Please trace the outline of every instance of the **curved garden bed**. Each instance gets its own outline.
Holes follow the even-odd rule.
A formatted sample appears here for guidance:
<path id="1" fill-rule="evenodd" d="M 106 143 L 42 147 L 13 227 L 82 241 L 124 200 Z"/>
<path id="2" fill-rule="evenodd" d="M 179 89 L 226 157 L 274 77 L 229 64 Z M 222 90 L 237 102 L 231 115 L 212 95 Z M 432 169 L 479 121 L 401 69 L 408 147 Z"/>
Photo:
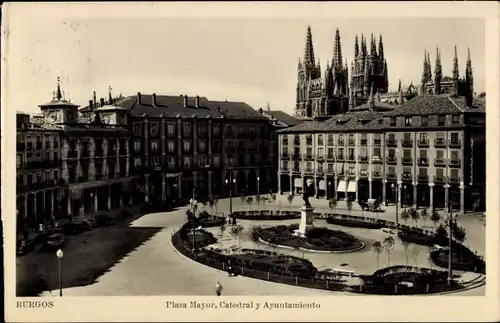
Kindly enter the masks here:
<path id="1" fill-rule="evenodd" d="M 485 262 L 474 254 L 469 250 L 464 247 L 460 249 L 451 249 L 456 251 L 452 255 L 452 268 L 455 270 L 459 270 L 479 273 L 484 274 L 486 273 L 486 266 Z M 435 250 L 430 253 L 430 257 L 435 264 L 440 267 L 444 268 L 448 268 L 449 264 L 449 250 Z"/>
<path id="2" fill-rule="evenodd" d="M 235 218 L 243 220 L 286 220 L 297 219 L 301 217 L 301 213 L 294 211 L 278 211 L 274 213 L 269 210 L 256 210 L 254 211 L 238 211 L 231 213 Z"/>
<path id="3" fill-rule="evenodd" d="M 370 222 L 359 220 L 351 219 L 347 219 L 339 217 L 330 216 L 326 218 L 326 223 L 337 225 L 349 227 L 356 227 L 370 229 L 380 229 L 384 227 L 385 227 L 383 223 L 377 222 Z"/>
<path id="4" fill-rule="evenodd" d="M 294 235 L 294 231 L 298 229 L 298 225 L 296 224 L 286 226 L 278 226 L 267 228 L 260 228 L 258 231 L 259 236 L 262 241 L 274 246 L 282 246 L 312 251 L 327 252 L 353 252 L 361 249 L 365 246 L 359 239 L 345 232 L 337 230 L 333 230 L 323 227 L 314 227 L 308 230 L 303 238 Z"/>

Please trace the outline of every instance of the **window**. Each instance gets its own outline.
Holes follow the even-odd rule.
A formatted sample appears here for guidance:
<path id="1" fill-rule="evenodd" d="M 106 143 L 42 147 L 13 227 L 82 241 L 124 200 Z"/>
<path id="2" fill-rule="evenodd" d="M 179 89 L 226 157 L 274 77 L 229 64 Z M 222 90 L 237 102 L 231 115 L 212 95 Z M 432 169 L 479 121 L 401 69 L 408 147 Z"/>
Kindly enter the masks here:
<path id="1" fill-rule="evenodd" d="M 354 148 L 349 148 L 349 152 L 348 150 L 349 155 L 347 156 L 349 156 L 349 160 L 354 160 L 355 156 L 355 152 Z"/>
<path id="2" fill-rule="evenodd" d="M 324 157 L 324 148 L 320 147 L 322 148 L 318 148 L 318 157 Z"/>
<path id="3" fill-rule="evenodd" d="M 167 143 L 167 148 L 169 153 L 173 153 L 175 150 L 175 142 L 173 140 L 169 140 Z"/>
<path id="4" fill-rule="evenodd" d="M 403 167 L 403 173 L 411 174 L 411 167 Z"/>
<path id="5" fill-rule="evenodd" d="M 308 161 L 307 163 L 306 161 L 306 171 L 311 172 L 312 170 L 312 162 Z"/>
<path id="6" fill-rule="evenodd" d="M 199 124 L 198 127 L 198 133 L 202 136 L 204 136 L 206 133 L 206 124 Z"/>
<path id="7" fill-rule="evenodd" d="M 175 123 L 168 123 L 167 128 L 167 132 L 168 136 L 172 136 L 175 135 Z"/>
<path id="8" fill-rule="evenodd" d="M 343 134 L 339 134 L 338 137 L 338 143 L 339 145 L 343 145 L 344 143 L 344 138 Z"/>
<path id="9" fill-rule="evenodd" d="M 306 150 L 306 155 L 309 156 L 307 157 L 312 156 L 313 152 L 312 154 L 312 148 L 310 147 L 309 146 Z"/>
<path id="10" fill-rule="evenodd" d="M 423 149 L 419 151 L 419 154 L 420 158 L 427 158 L 427 150 Z"/>
<path id="11" fill-rule="evenodd" d="M 159 122 L 151 122 L 150 125 L 150 132 L 151 136 L 156 137 L 159 135 L 160 126 Z"/>
<path id="12" fill-rule="evenodd" d="M 459 139 L 459 134 L 457 133 L 451 133 L 451 143 L 454 144 L 458 144 L 460 142 Z"/>
<path id="13" fill-rule="evenodd" d="M 459 178 L 458 174 L 458 170 L 456 169 L 451 169 L 450 172 L 450 177 L 453 179 L 457 180 Z"/>
<path id="14" fill-rule="evenodd" d="M 443 177 L 443 173 L 444 173 L 442 168 L 437 168 L 436 171 L 436 177 L 442 179 Z"/>
<path id="15" fill-rule="evenodd" d="M 142 131 L 142 123 L 136 122 L 135 124 L 134 122 L 133 129 L 134 135 L 141 135 Z"/>
<path id="16" fill-rule="evenodd" d="M 348 137 L 349 144 L 350 143 L 354 143 L 355 139 L 353 134 L 350 134 Z"/>
<path id="17" fill-rule="evenodd" d="M 363 148 L 365 147 L 359 149 L 359 156 L 363 158 L 366 158 L 367 156 L 367 148 Z"/>
<path id="18" fill-rule="evenodd" d="M 406 142 L 411 140 L 411 134 L 409 133 L 404 133 L 403 136 L 403 140 L 406 141 Z"/>
<path id="19" fill-rule="evenodd" d="M 446 116 L 444 115 L 439 115 L 438 118 L 438 125 L 443 126 L 445 125 Z"/>
<path id="20" fill-rule="evenodd" d="M 158 152 L 159 148 L 159 142 L 156 140 L 155 140 L 151 142 L 151 151 L 153 154 Z"/>
<path id="21" fill-rule="evenodd" d="M 218 124 L 212 124 L 212 126 L 213 134 L 217 136 L 220 134 L 220 125 Z"/>
<path id="22" fill-rule="evenodd" d="M 160 166 L 160 160 L 159 156 L 153 156 L 152 160 L 153 164 L 154 169 L 155 168 L 159 168 Z"/>
<path id="23" fill-rule="evenodd" d="M 176 159 L 173 157 L 169 157 L 168 160 L 168 168 L 170 169 L 174 169 L 176 166 Z"/>
<path id="24" fill-rule="evenodd" d="M 191 124 L 189 123 L 184 123 L 183 126 L 183 135 L 188 137 L 191 136 L 192 130 Z"/>
<path id="25" fill-rule="evenodd" d="M 192 167 L 191 166 L 191 160 L 189 156 L 184 156 L 184 161 L 183 163 L 186 168 Z"/>
<path id="26" fill-rule="evenodd" d="M 405 117 L 405 126 L 411 126 L 412 124 L 412 117 Z"/>
<path id="27" fill-rule="evenodd" d="M 200 139 L 202 140 L 199 140 L 198 145 L 198 151 L 201 153 L 205 153 L 206 149 L 206 141 L 204 139 Z"/>
<path id="28" fill-rule="evenodd" d="M 427 142 L 427 133 L 421 133 L 419 134 L 420 142 L 424 143 Z"/>
<path id="29" fill-rule="evenodd" d="M 333 138 L 333 135 L 331 134 L 329 134 L 327 138 L 328 144 L 329 146 L 333 145 L 333 140 L 334 142 Z"/>
<path id="30" fill-rule="evenodd" d="M 137 158 L 134 158 L 134 168 L 139 169 L 141 168 L 141 159 L 139 157 L 135 157 Z"/>
<path id="31" fill-rule="evenodd" d="M 419 177 L 427 177 L 427 169 L 425 168 L 419 168 Z"/>
<path id="32" fill-rule="evenodd" d="M 388 169 L 388 173 L 391 174 L 395 174 L 395 167 L 393 166 L 389 166 Z"/>
<path id="33" fill-rule="evenodd" d="M 381 156 L 381 148 L 377 147 L 374 147 L 372 153 L 373 159 L 380 160 Z"/>
<path id="34" fill-rule="evenodd" d="M 134 141 L 134 152 L 136 152 L 137 153 L 141 151 L 141 143 L 138 139 L 137 141 Z"/>
<path id="35" fill-rule="evenodd" d="M 460 115 L 452 115 L 452 123 L 453 125 L 460 124 Z"/>
<path id="36" fill-rule="evenodd" d="M 411 149 L 403 149 L 403 157 L 406 158 L 411 158 Z"/>
<path id="37" fill-rule="evenodd" d="M 282 145 L 284 146 L 288 145 L 288 137 L 287 135 L 283 135 L 282 138 Z"/>
<path id="38" fill-rule="evenodd" d="M 388 151 L 389 157 L 395 157 L 395 149 L 389 149 Z"/>
<path id="39" fill-rule="evenodd" d="M 328 158 L 333 158 L 334 154 L 334 148 L 328 148 Z"/>
<path id="40" fill-rule="evenodd" d="M 295 156 L 299 156 L 300 154 L 300 148 L 298 147 L 294 147 L 294 154 Z"/>
<path id="41" fill-rule="evenodd" d="M 372 165 L 372 168 L 374 172 L 380 173 L 381 171 L 381 165 L 379 164 L 376 164 Z"/>
<path id="42" fill-rule="evenodd" d="M 191 151 L 191 141 L 189 140 L 184 140 L 183 143 L 183 148 L 185 153 L 190 153 Z"/>
<path id="43" fill-rule="evenodd" d="M 344 157 L 344 148 L 338 148 L 338 156 L 336 156 L 340 159 L 343 159 Z"/>
<path id="44" fill-rule="evenodd" d="M 348 166 L 348 174 L 350 175 L 354 175 L 355 173 L 355 167 L 350 166 L 349 168 Z"/>
<path id="45" fill-rule="evenodd" d="M 324 138 L 322 134 L 318 134 L 318 145 L 324 145 Z"/>
<path id="46" fill-rule="evenodd" d="M 213 160 L 214 167 L 219 167 L 220 165 L 220 158 L 219 156 L 215 156 L 214 155 Z"/>
<path id="47" fill-rule="evenodd" d="M 451 160 L 456 161 L 460 160 L 459 159 L 459 155 L 457 150 L 452 150 L 451 153 Z"/>
<path id="48" fill-rule="evenodd" d="M 390 117 L 390 126 L 396 126 L 396 117 Z"/>
<path id="49" fill-rule="evenodd" d="M 428 124 L 428 116 L 421 116 L 421 125 L 423 126 L 427 126 Z"/>
<path id="50" fill-rule="evenodd" d="M 436 159 L 439 160 L 443 160 L 444 158 L 444 151 L 442 150 L 437 150 L 436 153 Z"/>
<path id="51" fill-rule="evenodd" d="M 395 135 L 396 134 L 392 133 L 390 134 L 389 135 L 389 139 L 388 137 L 389 141 L 395 141 Z"/>
<path id="52" fill-rule="evenodd" d="M 327 169 L 328 173 L 333 173 L 333 163 L 328 163 L 327 165 Z"/>
<path id="53" fill-rule="evenodd" d="M 301 164 L 297 161 L 295 161 L 294 164 L 294 169 L 293 167 L 294 171 L 299 171 L 300 165 Z"/>
<path id="54" fill-rule="evenodd" d="M 239 126 L 239 132 L 241 135 L 244 131 L 244 130 L 243 126 Z"/>

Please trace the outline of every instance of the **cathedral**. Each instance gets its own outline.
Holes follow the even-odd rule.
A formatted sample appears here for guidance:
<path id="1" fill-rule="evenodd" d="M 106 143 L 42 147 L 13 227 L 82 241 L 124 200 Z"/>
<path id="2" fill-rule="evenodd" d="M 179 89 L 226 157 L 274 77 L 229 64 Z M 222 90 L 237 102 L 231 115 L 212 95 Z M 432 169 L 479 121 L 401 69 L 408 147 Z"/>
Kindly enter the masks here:
<path id="1" fill-rule="evenodd" d="M 468 55 L 465 70 L 465 77 L 460 79 L 459 72 L 457 50 L 456 45 L 455 48 L 452 71 L 452 77 L 442 75 L 441 54 L 438 47 L 436 50 L 436 56 L 434 72 L 434 76 L 433 78 L 429 53 L 425 50 L 420 92 L 421 95 L 455 94 L 462 95 L 474 95 L 473 84 L 473 79 L 472 66 L 470 54 L 470 49 L 468 49 Z"/>
<path id="2" fill-rule="evenodd" d="M 319 60 L 315 58 L 311 29 L 309 25 L 307 29 L 304 57 L 298 63 L 298 75 L 296 99 L 295 116 L 299 118 L 323 118 L 338 114 L 346 113 L 350 109 L 359 105 L 366 103 L 371 93 L 387 93 L 388 88 L 387 63 L 384 57 L 383 43 L 381 35 L 377 46 L 375 38 L 371 36 L 370 50 L 368 50 L 367 40 L 362 34 L 360 43 L 356 35 L 354 49 L 355 57 L 351 64 L 351 77 L 349 81 L 349 66 L 347 60 L 343 60 L 340 34 L 338 29 L 336 30 L 333 51 L 331 66 L 328 61 L 323 74 Z"/>

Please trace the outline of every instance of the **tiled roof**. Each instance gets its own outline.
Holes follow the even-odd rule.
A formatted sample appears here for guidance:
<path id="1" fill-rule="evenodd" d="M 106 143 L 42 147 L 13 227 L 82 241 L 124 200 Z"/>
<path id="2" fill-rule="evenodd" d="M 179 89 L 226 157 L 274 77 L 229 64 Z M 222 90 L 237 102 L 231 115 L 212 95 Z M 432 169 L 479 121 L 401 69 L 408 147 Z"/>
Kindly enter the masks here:
<path id="1" fill-rule="evenodd" d="M 382 111 L 393 110 L 397 107 L 395 105 L 384 102 L 375 101 L 374 104 L 374 110 L 378 111 Z M 370 109 L 370 105 L 368 102 L 350 109 L 350 111 L 361 111 L 368 110 Z"/>
<path id="2" fill-rule="evenodd" d="M 484 112 L 484 103 L 482 106 L 482 111 L 480 101 L 476 100 L 473 101 L 473 107 L 477 104 L 478 108 L 471 107 L 467 107 L 464 97 L 449 95 L 426 95 L 424 96 L 418 96 L 406 102 L 392 111 L 385 113 L 389 116 L 404 116 L 421 115 L 454 114 L 473 111 L 480 112 Z"/>
<path id="3" fill-rule="evenodd" d="M 276 110 L 272 111 L 265 111 L 265 113 L 273 117 L 284 124 L 288 126 L 295 126 L 300 123 L 302 122 L 302 121 L 282 111 Z"/>
<path id="4" fill-rule="evenodd" d="M 187 107 L 184 107 L 183 102 L 183 98 L 179 96 L 172 96 L 156 95 L 156 105 L 152 106 L 152 95 L 141 94 L 141 104 L 138 104 L 137 96 L 131 96 L 117 102 L 114 104 L 123 108 L 127 108 L 132 115 L 146 115 L 152 117 L 158 117 L 162 115 L 166 117 L 173 117 L 180 116 L 191 117 L 196 115 L 198 117 L 220 117 L 221 115 L 211 103 L 209 100 L 204 97 L 199 97 L 199 107 L 195 107 L 195 97 L 188 97 L 187 103 Z"/>
<path id="5" fill-rule="evenodd" d="M 239 119 L 268 119 L 264 116 L 247 104 L 243 102 L 221 101 L 210 101 L 217 110 L 225 117 Z"/>
<path id="6" fill-rule="evenodd" d="M 39 105 L 40 108 L 49 107 L 53 107 L 51 106 L 57 107 L 61 107 L 59 106 L 66 107 L 78 107 L 78 105 L 72 103 L 66 100 L 53 100 L 45 104 Z"/>

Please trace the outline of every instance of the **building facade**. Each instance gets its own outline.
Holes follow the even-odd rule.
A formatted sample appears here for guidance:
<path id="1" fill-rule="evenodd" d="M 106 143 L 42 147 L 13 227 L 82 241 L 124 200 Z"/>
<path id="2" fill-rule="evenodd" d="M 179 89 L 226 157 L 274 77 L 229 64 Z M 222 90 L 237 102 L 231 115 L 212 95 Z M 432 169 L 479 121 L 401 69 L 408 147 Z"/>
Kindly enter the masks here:
<path id="1" fill-rule="evenodd" d="M 351 64 L 351 78 L 349 82 L 349 68 L 347 60 L 343 60 L 341 40 L 339 30 L 336 30 L 334 44 L 332 62 L 327 64 L 323 74 L 319 60 L 315 55 L 311 29 L 308 26 L 303 60 L 298 61 L 297 76 L 295 116 L 299 118 L 311 118 L 326 117 L 347 112 L 349 108 L 349 96 L 351 91 L 354 99 L 350 104 L 356 106 L 366 103 L 372 90 L 376 93 L 386 93 L 388 89 L 387 68 L 387 63 L 384 56 L 383 43 L 381 35 L 379 40 L 378 49 L 373 34 L 371 38 L 371 43 L 369 51 L 365 37 L 361 35 L 361 44 L 358 43 L 358 37 L 355 38 L 355 56 Z"/>

